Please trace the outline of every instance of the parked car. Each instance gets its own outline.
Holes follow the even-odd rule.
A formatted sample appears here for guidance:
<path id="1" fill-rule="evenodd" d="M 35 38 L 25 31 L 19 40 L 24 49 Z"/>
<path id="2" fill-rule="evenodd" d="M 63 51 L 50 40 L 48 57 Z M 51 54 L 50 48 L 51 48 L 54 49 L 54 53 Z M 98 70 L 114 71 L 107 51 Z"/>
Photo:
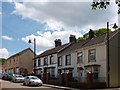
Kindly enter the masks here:
<path id="1" fill-rule="evenodd" d="M 10 73 L 4 73 L 2 79 L 8 80 L 12 80 L 12 77 L 16 74 Z"/>
<path id="2" fill-rule="evenodd" d="M 16 74 L 12 77 L 12 81 L 15 82 L 23 82 L 24 81 L 24 77 L 21 75 L 16 75 Z"/>
<path id="3" fill-rule="evenodd" d="M 3 77 L 3 73 L 1 71 L 0 73 L 0 79 L 4 78 Z"/>
<path id="4" fill-rule="evenodd" d="M 38 77 L 34 76 L 26 76 L 24 79 L 23 85 L 32 85 L 41 86 L 43 84 L 42 79 L 41 81 Z"/>

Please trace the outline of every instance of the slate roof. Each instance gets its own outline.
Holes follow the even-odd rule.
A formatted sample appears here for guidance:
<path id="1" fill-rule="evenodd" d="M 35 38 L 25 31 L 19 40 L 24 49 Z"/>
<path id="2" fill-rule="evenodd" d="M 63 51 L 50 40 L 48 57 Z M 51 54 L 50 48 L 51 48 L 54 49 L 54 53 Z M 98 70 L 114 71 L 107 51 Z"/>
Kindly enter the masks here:
<path id="1" fill-rule="evenodd" d="M 106 37 L 106 34 L 99 36 L 89 40 L 90 39 L 82 41 L 79 43 L 77 43 L 73 44 L 63 51 L 64 52 L 68 52 L 76 50 L 82 48 L 87 47 L 98 44 L 103 43 L 105 43 L 107 35 Z M 113 37 L 117 32 L 118 31 L 113 31 L 115 32 L 111 32 L 109 35 L 109 39 Z M 60 51 L 60 53 L 61 53 L 61 52 Z"/>
<path id="2" fill-rule="evenodd" d="M 80 42 L 81 43 L 76 43 L 72 44 L 68 43 L 54 48 L 47 50 L 36 57 L 36 58 L 45 56 L 56 53 L 67 52 L 74 51 L 74 50 L 89 46 L 98 44 L 103 43 L 106 41 L 106 34 L 99 36 L 89 40 L 85 40 Z M 113 31 L 115 32 L 111 32 L 109 35 L 109 39 L 110 38 L 113 36 L 117 33 L 117 31 Z"/>
<path id="3" fill-rule="evenodd" d="M 26 48 L 28 49 L 25 49 L 13 55 L 6 59 L 7 60 L 17 55 L 20 55 L 24 53 L 29 50 L 34 53 L 30 48 Z"/>
<path id="4" fill-rule="evenodd" d="M 57 47 L 47 50 L 36 57 L 36 58 L 41 57 L 48 55 L 57 53 L 61 50 L 64 49 L 69 45 L 71 44 L 68 43 L 60 46 L 58 46 Z"/>

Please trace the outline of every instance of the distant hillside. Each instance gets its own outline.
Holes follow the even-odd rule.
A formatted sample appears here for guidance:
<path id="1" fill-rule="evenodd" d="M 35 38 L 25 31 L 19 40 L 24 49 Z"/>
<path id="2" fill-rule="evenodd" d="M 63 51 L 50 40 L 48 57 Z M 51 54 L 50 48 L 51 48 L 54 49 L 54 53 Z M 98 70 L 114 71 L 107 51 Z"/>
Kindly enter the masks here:
<path id="1" fill-rule="evenodd" d="M 5 59 L 4 58 L 0 58 L 0 66 Z"/>

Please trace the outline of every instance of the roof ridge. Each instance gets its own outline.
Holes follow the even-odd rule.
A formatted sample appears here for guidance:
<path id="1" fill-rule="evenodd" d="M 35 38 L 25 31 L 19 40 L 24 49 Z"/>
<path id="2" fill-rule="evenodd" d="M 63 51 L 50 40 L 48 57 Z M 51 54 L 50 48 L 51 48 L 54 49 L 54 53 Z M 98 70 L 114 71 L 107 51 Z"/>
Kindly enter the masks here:
<path id="1" fill-rule="evenodd" d="M 60 52 L 72 44 L 73 43 L 69 43 L 68 45 L 59 50 L 58 49 L 58 54 Z"/>
<path id="2" fill-rule="evenodd" d="M 32 48 L 27 48 L 17 53 L 12 55 L 8 58 L 6 59 L 8 59 L 15 56 L 19 54 L 21 54 L 28 50 L 31 50 L 33 52 L 31 49 Z"/>

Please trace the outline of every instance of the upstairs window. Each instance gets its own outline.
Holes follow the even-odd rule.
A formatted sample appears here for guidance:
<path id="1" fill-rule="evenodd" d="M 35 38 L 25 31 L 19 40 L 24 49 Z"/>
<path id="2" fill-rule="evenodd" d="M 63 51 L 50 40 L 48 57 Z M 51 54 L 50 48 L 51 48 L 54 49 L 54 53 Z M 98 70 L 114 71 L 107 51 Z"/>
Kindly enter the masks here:
<path id="1" fill-rule="evenodd" d="M 38 67 L 42 66 L 41 65 L 41 59 L 39 57 L 38 62 Z"/>
<path id="2" fill-rule="evenodd" d="M 71 65 L 71 55 L 69 54 L 70 55 L 66 55 L 66 63 L 65 61 L 66 65 Z"/>
<path id="3" fill-rule="evenodd" d="M 92 49 L 88 51 L 88 62 L 95 62 L 96 58 L 96 53 L 95 49 Z"/>
<path id="4" fill-rule="evenodd" d="M 62 56 L 61 56 L 59 57 L 58 58 L 58 66 L 62 66 Z"/>
<path id="5" fill-rule="evenodd" d="M 34 60 L 34 67 L 36 67 L 36 60 Z"/>
<path id="6" fill-rule="evenodd" d="M 83 63 L 83 53 L 81 52 L 80 51 L 77 55 L 77 64 L 82 63 Z"/>
<path id="7" fill-rule="evenodd" d="M 50 64 L 54 64 L 54 60 L 53 56 L 50 56 Z"/>
<path id="8" fill-rule="evenodd" d="M 48 65 L 48 61 L 46 56 L 44 59 L 44 65 Z"/>

